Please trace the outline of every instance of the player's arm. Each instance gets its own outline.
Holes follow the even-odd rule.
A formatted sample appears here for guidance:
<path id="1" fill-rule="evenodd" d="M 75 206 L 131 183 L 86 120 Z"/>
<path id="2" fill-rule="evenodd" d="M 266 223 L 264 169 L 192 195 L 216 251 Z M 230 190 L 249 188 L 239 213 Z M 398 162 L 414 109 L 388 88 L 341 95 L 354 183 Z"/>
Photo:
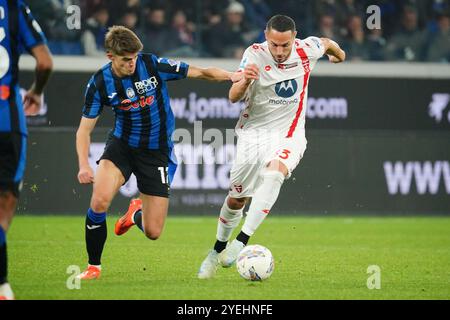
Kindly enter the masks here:
<path id="1" fill-rule="evenodd" d="M 82 117 L 80 123 L 79 127 L 76 134 L 76 147 L 78 158 L 79 168 L 78 177 L 78 181 L 82 184 L 88 184 L 94 182 L 94 178 L 93 169 L 90 167 L 88 159 L 89 154 L 89 150 L 91 139 L 91 134 L 96 124 L 99 117 L 94 118 L 90 118 Z"/>
<path id="2" fill-rule="evenodd" d="M 53 63 L 51 55 L 46 44 L 46 38 L 30 10 L 22 0 L 18 0 L 17 5 L 18 17 L 16 25 L 18 28 L 18 40 L 22 47 L 26 49 L 36 60 L 35 80 L 31 88 L 26 94 L 24 98 L 24 111 L 26 115 L 33 115 L 37 114 L 40 108 L 41 95 L 52 71 Z"/>
<path id="3" fill-rule="evenodd" d="M 339 63 L 345 61 L 346 57 L 346 55 L 345 51 L 341 49 L 339 45 L 334 41 L 330 39 L 326 38 L 321 38 L 323 44 L 325 49 L 325 54 L 327 54 L 329 58 L 329 61 L 333 63 Z"/>
<path id="4" fill-rule="evenodd" d="M 41 98 L 44 88 L 47 83 L 53 68 L 53 60 L 48 48 L 45 44 L 41 44 L 36 46 L 31 49 L 31 53 L 34 57 L 36 61 L 35 76 L 35 80 L 31 87 L 26 94 L 24 98 L 24 110 L 26 115 L 35 115 L 39 112 L 40 106 Z"/>
<path id="5" fill-rule="evenodd" d="M 229 100 L 233 103 L 240 101 L 244 96 L 248 88 L 253 81 L 259 79 L 259 70 L 256 64 L 248 64 L 245 68 L 240 74 L 242 74 L 242 79 L 237 82 L 233 84 L 229 91 Z"/>
<path id="6" fill-rule="evenodd" d="M 229 72 L 225 70 L 218 68 L 213 67 L 207 68 L 201 68 L 191 65 L 190 64 L 187 75 L 188 78 L 201 79 L 211 81 L 231 81 L 235 82 L 240 80 L 243 77 L 237 73 L 233 72 Z"/>

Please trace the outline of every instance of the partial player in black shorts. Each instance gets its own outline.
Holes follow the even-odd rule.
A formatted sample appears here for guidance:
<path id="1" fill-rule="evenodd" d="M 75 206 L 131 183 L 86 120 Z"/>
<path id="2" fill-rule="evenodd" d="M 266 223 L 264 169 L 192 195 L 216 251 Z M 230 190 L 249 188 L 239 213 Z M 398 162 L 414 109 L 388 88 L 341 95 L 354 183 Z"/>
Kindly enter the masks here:
<path id="1" fill-rule="evenodd" d="M 169 181 L 168 174 L 169 156 L 166 152 L 159 150 L 151 150 L 147 149 L 133 148 L 123 141 L 111 135 L 106 144 L 104 153 L 97 162 L 97 165 L 103 159 L 107 159 L 114 163 L 121 172 L 126 181 L 128 181 L 132 173 L 136 176 L 138 188 L 141 193 L 154 196 L 169 197 Z"/>
<path id="2" fill-rule="evenodd" d="M 23 0 L 6 1 L 0 0 L 0 150 L 0 300 L 11 300 L 15 298 L 7 278 L 7 241 L 6 237 L 17 207 L 20 188 L 25 168 L 27 125 L 25 116 L 32 116 L 38 114 L 41 106 L 42 94 L 53 67 L 51 54 L 46 44 L 46 39 L 38 23 L 34 18 L 30 10 Z M 20 55 L 25 52 L 29 53 L 36 60 L 34 81 L 30 88 L 24 95 L 20 95 L 19 76 L 19 65 Z"/>
<path id="3" fill-rule="evenodd" d="M 0 133 L 0 192 L 11 192 L 17 199 L 19 196 L 25 167 L 26 155 L 26 137 L 18 133 Z"/>

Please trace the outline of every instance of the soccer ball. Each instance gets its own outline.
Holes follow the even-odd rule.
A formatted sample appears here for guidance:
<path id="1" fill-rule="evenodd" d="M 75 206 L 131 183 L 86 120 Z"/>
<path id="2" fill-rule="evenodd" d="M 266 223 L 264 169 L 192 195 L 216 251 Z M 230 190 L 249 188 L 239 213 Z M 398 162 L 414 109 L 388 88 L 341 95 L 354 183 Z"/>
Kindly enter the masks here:
<path id="1" fill-rule="evenodd" d="M 243 248 L 239 254 L 236 262 L 237 270 L 242 277 L 248 280 L 255 281 L 260 281 L 266 279 L 270 277 L 274 269 L 274 260 L 272 254 L 269 249 L 263 246 L 259 245 L 250 245 Z"/>

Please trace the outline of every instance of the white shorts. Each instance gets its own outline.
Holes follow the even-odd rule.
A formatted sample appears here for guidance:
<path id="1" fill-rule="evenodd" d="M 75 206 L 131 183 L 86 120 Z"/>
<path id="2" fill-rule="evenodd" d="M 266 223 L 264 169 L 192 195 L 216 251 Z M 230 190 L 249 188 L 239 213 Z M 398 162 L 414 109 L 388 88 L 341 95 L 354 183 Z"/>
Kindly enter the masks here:
<path id="1" fill-rule="evenodd" d="M 297 132 L 297 134 L 290 138 L 275 136 L 268 136 L 239 134 L 237 144 L 236 157 L 230 172 L 230 183 L 229 196 L 235 198 L 252 197 L 262 181 L 262 174 L 268 164 L 273 160 L 278 160 L 284 164 L 288 170 L 287 180 L 299 163 L 306 149 L 307 141 L 305 137 L 304 130 Z"/>

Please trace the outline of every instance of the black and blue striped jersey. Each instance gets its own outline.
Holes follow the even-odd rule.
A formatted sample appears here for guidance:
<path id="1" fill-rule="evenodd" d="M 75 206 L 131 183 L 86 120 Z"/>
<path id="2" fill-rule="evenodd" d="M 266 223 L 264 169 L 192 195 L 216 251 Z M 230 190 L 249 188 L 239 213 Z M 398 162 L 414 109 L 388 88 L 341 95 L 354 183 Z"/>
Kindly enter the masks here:
<path id="1" fill-rule="evenodd" d="M 45 37 L 41 29 L 36 21 L 33 17 L 27 5 L 21 0 L 0 0 L 0 132 L 17 132 L 26 135 L 27 133 L 25 118 L 18 83 L 18 66 L 19 56 L 25 51 L 29 52 L 35 46 L 46 43 Z"/>
<path id="2" fill-rule="evenodd" d="M 113 73 L 111 62 L 104 66 L 92 76 L 88 84 L 85 96 L 85 104 L 83 110 L 83 117 L 92 118 L 98 117 L 102 111 L 103 107 L 111 107 L 115 114 L 115 125 L 113 131 L 114 136 L 124 141 L 129 145 L 136 148 L 170 150 L 173 148 L 172 135 L 175 128 L 175 119 L 171 107 L 166 81 L 186 78 L 189 66 L 185 63 L 165 58 L 161 58 L 151 54 L 140 53 L 137 58 L 135 71 L 133 75 L 119 78 Z"/>

